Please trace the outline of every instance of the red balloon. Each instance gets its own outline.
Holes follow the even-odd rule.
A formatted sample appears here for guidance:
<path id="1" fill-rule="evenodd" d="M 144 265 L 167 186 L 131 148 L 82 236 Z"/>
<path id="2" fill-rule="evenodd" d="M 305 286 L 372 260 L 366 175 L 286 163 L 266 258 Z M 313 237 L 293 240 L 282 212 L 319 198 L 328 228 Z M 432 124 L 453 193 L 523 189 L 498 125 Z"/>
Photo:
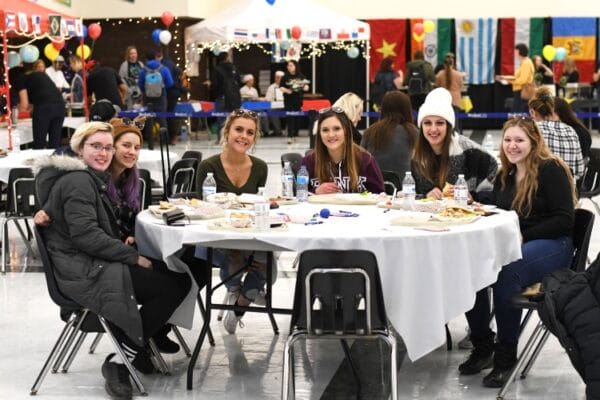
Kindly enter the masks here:
<path id="1" fill-rule="evenodd" d="M 65 45 L 65 41 L 63 40 L 62 40 L 58 42 L 53 41 L 52 44 L 52 45 L 55 49 L 59 51 L 63 49 Z"/>
<path id="2" fill-rule="evenodd" d="M 424 28 L 423 24 L 419 22 L 420 23 L 415 23 L 413 27 L 413 32 L 419 35 L 423 34 L 424 30 Z"/>
<path id="3" fill-rule="evenodd" d="M 97 23 L 93 23 L 88 26 L 88 35 L 91 39 L 95 41 L 96 40 L 101 36 L 102 30 L 101 26 Z"/>
<path id="4" fill-rule="evenodd" d="M 298 26 L 294 26 L 291 30 L 291 34 L 292 38 L 297 40 L 300 39 L 302 31 L 300 27 Z"/>
<path id="5" fill-rule="evenodd" d="M 162 13 L 161 19 L 164 25 L 168 28 L 172 23 L 174 19 L 174 17 L 172 13 L 168 11 L 166 11 Z"/>

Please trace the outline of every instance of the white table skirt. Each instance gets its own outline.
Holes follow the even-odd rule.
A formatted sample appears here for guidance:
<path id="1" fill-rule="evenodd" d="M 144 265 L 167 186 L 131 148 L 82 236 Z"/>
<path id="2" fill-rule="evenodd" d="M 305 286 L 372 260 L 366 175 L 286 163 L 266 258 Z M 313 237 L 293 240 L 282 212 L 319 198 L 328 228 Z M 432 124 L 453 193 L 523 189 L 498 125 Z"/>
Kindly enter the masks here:
<path id="1" fill-rule="evenodd" d="M 44 155 L 52 154 L 54 150 L 50 149 L 43 149 L 39 150 L 23 150 L 18 153 L 9 153 L 6 157 L 0 158 L 0 182 L 8 183 L 9 174 L 12 168 L 26 167 L 31 167 L 35 158 Z M 149 169 L 152 179 L 162 185 L 162 174 L 160 150 L 153 150 L 141 149 L 137 165 L 140 168 Z M 176 153 L 170 152 L 171 166 L 179 157 Z M 165 169 L 166 167 L 166 159 L 165 161 Z"/>
<path id="2" fill-rule="evenodd" d="M 184 227 L 167 226 L 147 211 L 139 214 L 136 226 L 136 240 L 142 253 L 167 260 L 185 244 L 197 244 L 210 247 L 265 250 L 302 251 L 312 249 L 329 249 L 336 250 L 361 249 L 373 251 L 377 258 L 384 292 L 387 315 L 404 340 L 410 360 L 416 360 L 443 344 L 445 340 L 444 324 L 472 308 L 476 292 L 494 282 L 501 267 L 521 257 L 520 234 L 517 215 L 511 211 L 488 217 L 483 217 L 471 224 L 451 227 L 449 232 L 430 232 L 407 227 L 391 226 L 389 221 L 402 213 L 396 210 L 386 213 L 373 206 L 342 206 L 343 209 L 360 213 L 358 218 L 331 217 L 320 225 L 289 224 L 289 231 L 274 231 L 263 233 L 254 233 L 207 230 L 206 221 L 196 221 Z M 278 212 L 301 212 L 308 215 L 319 211 L 324 205 L 303 204 L 279 208 Z M 340 206 L 328 206 L 333 212 Z"/>

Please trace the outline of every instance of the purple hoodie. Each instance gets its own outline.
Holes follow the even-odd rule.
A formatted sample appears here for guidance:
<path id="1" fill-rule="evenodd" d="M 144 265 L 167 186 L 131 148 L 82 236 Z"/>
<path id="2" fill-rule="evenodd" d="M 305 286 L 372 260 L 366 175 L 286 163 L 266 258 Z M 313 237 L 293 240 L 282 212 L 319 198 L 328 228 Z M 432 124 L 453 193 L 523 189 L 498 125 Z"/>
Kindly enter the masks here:
<path id="1" fill-rule="evenodd" d="M 372 193 L 379 193 L 385 191 L 383 178 L 379 167 L 375 159 L 367 152 L 360 152 L 360 159 L 358 183 L 358 191 L 351 190 L 350 185 L 350 178 L 347 174 L 346 164 L 342 161 L 338 166 L 337 171 L 332 171 L 335 175 L 331 177 L 331 181 L 335 182 L 340 188 L 342 192 L 347 193 L 368 191 Z M 302 163 L 307 168 L 309 175 L 309 191 L 314 193 L 316 189 L 321 183 L 315 176 L 315 157 L 314 152 L 303 158 Z"/>

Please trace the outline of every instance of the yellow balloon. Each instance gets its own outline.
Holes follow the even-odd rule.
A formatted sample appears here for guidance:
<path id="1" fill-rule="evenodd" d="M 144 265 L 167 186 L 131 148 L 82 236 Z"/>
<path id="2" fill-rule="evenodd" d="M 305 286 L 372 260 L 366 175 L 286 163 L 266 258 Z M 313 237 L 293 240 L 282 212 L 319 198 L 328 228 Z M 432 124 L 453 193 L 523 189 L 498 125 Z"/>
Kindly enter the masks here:
<path id="1" fill-rule="evenodd" d="M 423 24 L 424 29 L 425 33 L 431 33 L 433 32 L 435 28 L 435 24 L 433 21 L 429 20 L 425 20 Z"/>
<path id="2" fill-rule="evenodd" d="M 542 53 L 543 57 L 548 61 L 550 61 L 554 60 L 556 53 L 556 49 L 551 45 L 545 45 L 543 48 Z"/>
<path id="3" fill-rule="evenodd" d="M 91 53 L 91 50 L 89 46 L 84 44 L 83 47 L 83 56 L 82 53 L 82 47 L 80 46 L 78 46 L 76 50 L 76 54 L 83 59 L 86 60 L 90 57 Z"/>
<path id="4" fill-rule="evenodd" d="M 59 53 L 59 51 L 51 44 L 53 43 L 48 43 L 44 48 L 44 54 L 48 60 L 49 59 L 52 63 L 58 57 Z"/>

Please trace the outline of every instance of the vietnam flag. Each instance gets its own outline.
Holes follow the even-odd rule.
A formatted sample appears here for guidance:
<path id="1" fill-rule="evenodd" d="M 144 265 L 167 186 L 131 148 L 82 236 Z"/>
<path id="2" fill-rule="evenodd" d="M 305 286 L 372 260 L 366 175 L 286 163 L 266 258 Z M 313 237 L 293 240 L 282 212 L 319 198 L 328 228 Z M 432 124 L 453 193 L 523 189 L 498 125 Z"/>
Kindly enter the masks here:
<path id="1" fill-rule="evenodd" d="M 558 17 L 552 19 L 552 44 L 555 48 L 560 47 L 564 47 L 567 51 L 568 56 L 575 60 L 580 77 L 579 81 L 583 83 L 587 83 L 592 81 L 592 76 L 595 71 L 596 47 L 596 18 L 580 18 Z M 563 63 L 555 63 L 555 76 L 562 75 Z"/>
<path id="2" fill-rule="evenodd" d="M 382 60 L 387 57 L 392 57 L 394 60 L 394 68 L 404 70 L 406 65 L 406 19 L 375 19 L 373 20 L 367 20 L 370 26 L 371 37 L 370 42 L 370 80 L 373 80 Z"/>
<path id="3" fill-rule="evenodd" d="M 523 43 L 527 45 L 529 49 L 529 56 L 541 55 L 543 46 L 544 18 L 501 18 L 499 27 L 500 31 L 500 75 L 513 75 L 518 68 L 519 64 L 519 60 L 515 55 L 515 48 L 516 44 Z"/>
<path id="4" fill-rule="evenodd" d="M 423 51 L 425 59 L 434 67 L 444 63 L 445 56 L 451 51 L 451 41 L 452 19 L 432 19 L 435 26 L 433 31 L 429 33 L 424 32 L 421 36 L 414 34 L 414 25 L 417 23 L 423 23 L 424 19 L 410 19 L 411 33 L 411 58 L 414 58 L 414 53 L 418 50 Z"/>

